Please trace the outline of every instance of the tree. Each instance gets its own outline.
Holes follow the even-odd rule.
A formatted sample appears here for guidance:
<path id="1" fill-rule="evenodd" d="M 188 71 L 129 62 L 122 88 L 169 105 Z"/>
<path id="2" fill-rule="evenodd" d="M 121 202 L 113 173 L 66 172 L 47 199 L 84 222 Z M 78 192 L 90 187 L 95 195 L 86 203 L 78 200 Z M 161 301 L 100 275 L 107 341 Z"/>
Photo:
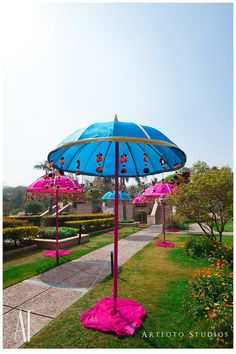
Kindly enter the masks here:
<path id="1" fill-rule="evenodd" d="M 28 214 L 37 214 L 41 212 L 42 212 L 43 208 L 43 205 L 40 203 L 36 201 L 31 201 L 33 202 L 29 202 L 25 204 L 25 213 Z"/>
<path id="2" fill-rule="evenodd" d="M 220 242 L 222 239 L 222 235 L 225 225 L 233 216 L 233 173 L 229 167 L 223 167 L 218 169 L 214 168 L 213 169 L 207 168 L 199 169 L 192 174 L 191 184 L 182 184 L 178 187 L 169 200 L 169 203 L 177 208 L 177 212 L 184 217 L 197 222 L 205 234 L 215 239 L 214 228 L 218 231 Z"/>
<path id="3" fill-rule="evenodd" d="M 48 161 L 46 160 L 44 161 L 42 161 L 35 165 L 34 166 L 33 168 L 38 170 L 47 171 L 48 169 Z M 53 199 L 52 195 L 51 195 L 49 203 L 48 212 L 49 210 L 49 215 L 52 215 L 53 211 Z"/>
<path id="4" fill-rule="evenodd" d="M 34 166 L 33 168 L 36 169 L 40 170 L 45 171 L 48 169 L 48 161 L 45 160 L 45 161 L 42 162 L 42 161 L 35 165 Z"/>
<path id="5" fill-rule="evenodd" d="M 192 174 L 200 172 L 205 172 L 210 170 L 210 168 L 206 162 L 202 161 L 201 162 L 200 160 L 193 164 L 193 165 L 191 169 L 191 172 Z"/>
<path id="6" fill-rule="evenodd" d="M 26 187 L 22 186 L 12 187 L 8 186 L 4 186 L 3 189 L 3 213 L 4 215 L 15 214 L 23 209 Z"/>

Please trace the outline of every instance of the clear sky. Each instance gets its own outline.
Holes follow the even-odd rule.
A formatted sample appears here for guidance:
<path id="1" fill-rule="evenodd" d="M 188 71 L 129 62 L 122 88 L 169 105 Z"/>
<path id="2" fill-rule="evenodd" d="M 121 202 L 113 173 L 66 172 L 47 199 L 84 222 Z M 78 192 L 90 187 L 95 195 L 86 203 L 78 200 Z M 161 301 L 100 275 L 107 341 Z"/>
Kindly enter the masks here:
<path id="1" fill-rule="evenodd" d="M 204 160 L 211 165 L 232 165 L 232 10 L 232 4 L 86 4 L 45 4 L 24 7 L 21 3 L 16 7 L 10 7 L 5 19 L 6 43 L 4 63 L 4 174 L 3 179 L 4 185 L 27 185 L 40 176 L 40 172 L 33 170 L 33 165 L 46 159 L 49 152 L 62 140 L 76 130 L 94 122 L 112 120 L 116 112 L 120 120 L 137 122 L 141 124 L 154 126 L 165 134 L 187 153 L 187 166 L 198 160 Z"/>

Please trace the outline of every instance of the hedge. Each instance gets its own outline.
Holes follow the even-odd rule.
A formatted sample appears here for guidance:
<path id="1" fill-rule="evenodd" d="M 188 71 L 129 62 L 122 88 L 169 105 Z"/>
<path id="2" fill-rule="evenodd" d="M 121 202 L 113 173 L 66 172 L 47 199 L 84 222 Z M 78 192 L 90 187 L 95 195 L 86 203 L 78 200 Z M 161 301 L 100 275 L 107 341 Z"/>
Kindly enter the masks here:
<path id="1" fill-rule="evenodd" d="M 114 224 L 114 218 L 105 218 L 101 219 L 84 220 L 74 221 L 65 222 L 65 226 L 79 229 L 82 224 L 83 227 L 83 232 L 90 232 L 97 231 L 108 228 L 112 227 Z"/>
<path id="2" fill-rule="evenodd" d="M 12 227 L 10 228 L 21 226 L 26 226 L 27 223 L 28 225 L 28 220 L 19 220 L 9 217 L 4 217 L 3 220 L 3 228 L 5 228 Z"/>
<path id="3" fill-rule="evenodd" d="M 28 224 L 36 226 L 40 226 L 42 217 L 38 215 L 36 216 L 20 216 L 12 217 L 12 219 L 17 220 L 27 220 L 28 222 Z"/>
<path id="4" fill-rule="evenodd" d="M 78 229 L 74 228 L 63 227 L 59 227 L 58 231 L 58 235 L 59 239 L 62 239 L 70 237 L 75 236 L 78 234 Z M 46 228 L 42 228 L 39 232 L 39 234 L 40 238 L 49 239 L 55 239 L 56 237 L 56 231 L 55 227 L 50 227 Z"/>
<path id="5" fill-rule="evenodd" d="M 39 232 L 39 228 L 35 226 L 27 226 L 23 227 L 7 228 L 3 229 L 3 237 L 4 241 L 8 240 L 13 241 L 17 246 L 17 242 L 18 240 L 20 244 L 24 238 L 33 238 L 37 236 Z"/>
<path id="6" fill-rule="evenodd" d="M 59 222 L 59 226 L 63 226 L 67 225 L 68 226 L 66 223 L 68 222 L 84 220 L 103 219 L 108 219 L 113 218 L 113 214 L 104 214 L 98 213 L 100 214 L 85 214 L 65 215 L 59 215 L 58 222 Z M 56 222 L 56 218 L 55 215 L 51 215 L 43 218 L 42 222 L 43 224 L 43 226 L 55 226 Z"/>

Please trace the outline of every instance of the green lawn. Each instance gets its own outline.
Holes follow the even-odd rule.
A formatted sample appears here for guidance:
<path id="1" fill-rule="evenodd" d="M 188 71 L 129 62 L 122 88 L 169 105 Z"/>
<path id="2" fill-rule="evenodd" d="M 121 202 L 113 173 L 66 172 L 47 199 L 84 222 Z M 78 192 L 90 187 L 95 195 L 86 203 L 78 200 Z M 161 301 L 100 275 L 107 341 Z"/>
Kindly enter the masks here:
<path id="1" fill-rule="evenodd" d="M 224 232 L 233 232 L 233 220 L 231 220 L 225 224 Z M 214 230 L 216 230 L 216 227 L 214 227 Z"/>
<path id="2" fill-rule="evenodd" d="M 3 270 L 3 287 L 5 288 L 15 284 L 21 281 L 44 272 L 54 267 L 55 267 L 55 259 L 43 256 L 44 250 L 35 250 L 33 251 L 28 251 L 23 255 L 18 256 L 8 259 L 4 261 Z M 78 258 L 99 248 L 103 247 L 113 242 L 113 235 L 108 235 L 105 233 L 99 233 L 93 236 L 90 236 L 90 240 L 85 244 L 69 248 L 73 253 L 65 257 L 60 258 L 60 264 L 68 262 Z M 123 234 L 119 236 L 119 239 L 126 237 L 133 233 L 133 227 L 123 227 L 118 230 L 123 232 Z M 140 231 L 144 227 L 135 227 L 134 232 Z"/>
<path id="3" fill-rule="evenodd" d="M 160 248 L 155 246 L 153 241 L 135 255 L 119 270 L 119 297 L 131 299 L 138 301 L 146 308 L 148 314 L 143 322 L 143 326 L 131 337 L 119 338 L 110 333 L 104 333 L 85 328 L 80 324 L 80 315 L 89 308 L 95 305 L 100 298 L 111 296 L 112 284 L 111 276 L 107 278 L 70 307 L 32 338 L 31 342 L 23 346 L 27 348 L 209 348 L 211 344 L 207 337 L 197 336 L 195 332 L 210 331 L 208 321 L 195 321 L 187 312 L 184 305 L 188 299 L 188 281 L 192 276 L 195 270 L 208 266 L 208 262 L 198 259 L 193 259 L 183 254 L 183 244 L 190 237 L 186 235 L 168 234 L 167 239 L 175 242 L 176 246 L 172 249 Z M 232 237 L 223 237 L 223 241 L 232 243 Z M 179 337 L 173 332 L 184 333 L 183 337 Z M 172 332 L 171 337 L 162 334 Z"/>

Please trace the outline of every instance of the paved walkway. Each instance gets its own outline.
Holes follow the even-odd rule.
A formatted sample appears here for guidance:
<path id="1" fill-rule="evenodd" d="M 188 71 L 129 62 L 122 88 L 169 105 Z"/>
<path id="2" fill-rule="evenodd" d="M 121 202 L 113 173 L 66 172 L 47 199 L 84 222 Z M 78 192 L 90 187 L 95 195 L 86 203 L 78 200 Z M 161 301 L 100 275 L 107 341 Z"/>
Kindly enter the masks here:
<path id="1" fill-rule="evenodd" d="M 26 280 L 8 288 L 3 291 L 3 348 L 18 348 L 24 341 L 20 325 L 16 334 L 17 323 L 19 322 L 19 315 L 21 310 L 22 317 L 27 333 L 27 321 L 28 311 L 30 311 L 31 326 L 30 331 L 31 337 L 57 316 L 70 306 L 90 289 L 102 281 L 105 277 L 111 273 L 110 252 L 113 251 L 113 243 L 102 248 L 92 252 L 78 259 L 55 268 L 39 275 Z M 154 225 L 131 235 L 126 238 L 119 241 L 119 265 L 123 264 L 130 258 L 158 235 L 161 231 L 161 226 Z"/>
<path id="2" fill-rule="evenodd" d="M 184 234 L 182 233 L 189 234 L 204 234 L 204 233 L 200 227 L 197 223 L 193 223 L 195 224 L 190 224 L 188 230 L 181 230 L 178 232 L 174 232 L 176 234 Z M 224 231 L 223 236 L 229 235 L 233 235 L 233 232 L 225 232 Z M 218 236 L 218 234 L 219 233 L 215 232 L 216 236 Z M 172 233 L 172 232 L 168 232 L 171 233 Z"/>

